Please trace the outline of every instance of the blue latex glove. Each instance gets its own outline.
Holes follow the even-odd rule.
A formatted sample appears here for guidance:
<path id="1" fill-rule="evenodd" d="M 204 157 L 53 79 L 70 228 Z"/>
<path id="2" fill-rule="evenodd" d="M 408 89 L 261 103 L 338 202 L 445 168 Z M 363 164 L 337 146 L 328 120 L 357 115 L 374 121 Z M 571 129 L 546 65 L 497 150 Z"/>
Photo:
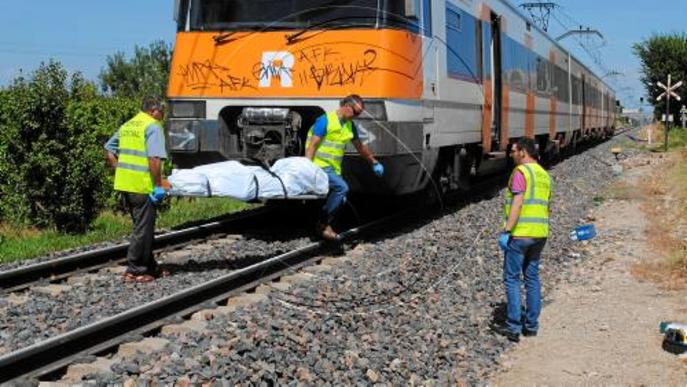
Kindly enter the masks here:
<path id="1" fill-rule="evenodd" d="M 378 162 L 375 162 L 372 166 L 372 168 L 376 176 L 381 177 L 384 175 L 384 168 L 382 164 Z"/>
<path id="2" fill-rule="evenodd" d="M 162 187 L 156 186 L 153 190 L 149 195 L 149 200 L 155 205 L 157 205 L 163 201 L 167 194 L 166 190 Z"/>
<path id="3" fill-rule="evenodd" d="M 499 234 L 498 238 L 498 242 L 499 246 L 504 252 L 508 249 L 508 245 L 511 238 L 511 234 L 507 232 L 504 231 Z"/>

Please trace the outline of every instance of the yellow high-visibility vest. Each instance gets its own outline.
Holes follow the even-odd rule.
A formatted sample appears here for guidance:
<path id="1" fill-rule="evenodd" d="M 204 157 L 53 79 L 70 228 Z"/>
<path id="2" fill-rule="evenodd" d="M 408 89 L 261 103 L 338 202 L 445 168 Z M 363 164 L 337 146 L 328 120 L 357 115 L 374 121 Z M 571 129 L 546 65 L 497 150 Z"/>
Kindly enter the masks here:
<path id="1" fill-rule="evenodd" d="M 146 146 L 145 132 L 147 127 L 159 122 L 146 113 L 141 112 L 119 128 L 119 150 L 117 167 L 115 173 L 114 188 L 118 191 L 141 194 L 149 194 L 153 189 L 153 180 L 150 172 Z"/>
<path id="2" fill-rule="evenodd" d="M 341 166 L 345 151 L 346 144 L 354 138 L 352 124 L 349 120 L 342 126 L 338 117 L 335 111 L 327 113 L 327 130 L 326 135 L 322 139 L 314 155 L 313 162 L 317 165 L 323 168 L 328 167 L 332 167 L 337 174 L 341 176 Z M 311 138 L 313 136 L 312 127 L 307 135 L 306 148 L 309 147 Z"/>
<path id="3" fill-rule="evenodd" d="M 509 187 L 511 186 L 512 180 L 516 170 L 521 172 L 525 178 L 526 182 L 526 190 L 523 194 L 524 200 L 517 223 L 511 231 L 511 235 L 515 237 L 544 238 L 548 237 L 549 231 L 549 205 L 551 194 L 551 180 L 549 175 L 538 163 L 528 163 L 516 167 L 510 178 Z M 504 210 L 505 221 L 506 223 L 510 214 L 513 197 L 512 193 L 509 188 L 506 192 L 506 199 Z"/>

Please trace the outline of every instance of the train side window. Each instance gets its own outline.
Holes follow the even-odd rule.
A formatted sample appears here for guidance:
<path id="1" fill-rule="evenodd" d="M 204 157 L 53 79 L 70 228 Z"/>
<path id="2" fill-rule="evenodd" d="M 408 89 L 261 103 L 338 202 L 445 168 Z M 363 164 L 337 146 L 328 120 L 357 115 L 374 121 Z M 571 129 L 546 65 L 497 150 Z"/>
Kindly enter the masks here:
<path id="1" fill-rule="evenodd" d="M 424 35 L 429 37 L 433 37 L 432 26 L 432 21 L 431 0 L 422 0 L 422 9 L 423 29 Z"/>
<path id="2" fill-rule="evenodd" d="M 480 63 L 481 49 L 478 44 L 483 37 L 475 35 L 482 32 L 478 26 L 480 21 L 462 10 L 458 7 L 448 3 L 445 13 L 446 17 L 446 25 L 447 71 L 450 78 L 460 79 L 471 82 L 479 82 L 481 78 L 481 69 L 478 68 L 478 63 Z"/>
<path id="3" fill-rule="evenodd" d="M 461 32 L 462 30 L 461 15 L 460 13 L 453 10 L 448 9 L 447 12 L 447 27 L 457 32 Z"/>

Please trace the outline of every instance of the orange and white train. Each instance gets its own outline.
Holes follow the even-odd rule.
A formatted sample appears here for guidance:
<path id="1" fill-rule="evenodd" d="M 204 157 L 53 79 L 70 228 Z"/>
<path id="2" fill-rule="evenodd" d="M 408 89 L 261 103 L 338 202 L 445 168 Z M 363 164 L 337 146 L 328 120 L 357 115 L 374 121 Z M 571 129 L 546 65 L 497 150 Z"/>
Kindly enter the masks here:
<path id="1" fill-rule="evenodd" d="M 302 155 L 305 135 L 318 116 L 337 107 L 340 99 L 349 94 L 360 94 L 366 101 L 366 112 L 356 121 L 362 138 L 385 166 L 386 173 L 382 181 L 373 176 L 367 165 L 353 151 L 344 158 L 344 174 L 354 192 L 400 195 L 422 190 L 434 175 L 444 190 L 459 188 L 473 177 L 504 166 L 509 145 L 522 136 L 533 137 L 547 154 L 571 147 L 587 139 L 606 137 L 614 131 L 616 97 L 608 85 L 505 0 L 176 0 L 177 33 L 168 90 L 170 108 L 168 134 L 169 145 L 175 164 L 184 167 L 231 159 L 270 162 L 282 157 Z"/>

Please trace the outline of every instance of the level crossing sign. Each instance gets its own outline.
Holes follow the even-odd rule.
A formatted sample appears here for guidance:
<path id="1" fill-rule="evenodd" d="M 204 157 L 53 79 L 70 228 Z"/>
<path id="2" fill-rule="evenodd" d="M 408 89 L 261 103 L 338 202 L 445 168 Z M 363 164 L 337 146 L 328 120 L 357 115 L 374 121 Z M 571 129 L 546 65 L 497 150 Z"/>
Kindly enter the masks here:
<path id="1" fill-rule="evenodd" d="M 682 98 L 674 91 L 683 85 L 682 80 L 672 85 L 672 76 L 669 74 L 668 76 L 667 85 L 657 81 L 656 85 L 665 91 L 657 97 L 657 101 L 661 101 L 664 97 L 666 100 L 666 114 L 664 115 L 664 119 L 666 135 L 664 137 L 664 151 L 668 151 L 668 133 L 670 129 L 669 121 L 671 116 L 670 113 L 670 104 L 671 98 L 675 98 L 678 102 Z"/>
<path id="2" fill-rule="evenodd" d="M 668 81 L 667 86 L 660 81 L 656 84 L 665 91 L 657 97 L 657 101 L 661 100 L 666 97 L 668 100 L 672 97 L 679 101 L 682 99 L 675 91 L 677 89 L 684 83 L 681 81 L 673 85 L 671 84 L 672 82 L 671 75 L 668 75 Z"/>

